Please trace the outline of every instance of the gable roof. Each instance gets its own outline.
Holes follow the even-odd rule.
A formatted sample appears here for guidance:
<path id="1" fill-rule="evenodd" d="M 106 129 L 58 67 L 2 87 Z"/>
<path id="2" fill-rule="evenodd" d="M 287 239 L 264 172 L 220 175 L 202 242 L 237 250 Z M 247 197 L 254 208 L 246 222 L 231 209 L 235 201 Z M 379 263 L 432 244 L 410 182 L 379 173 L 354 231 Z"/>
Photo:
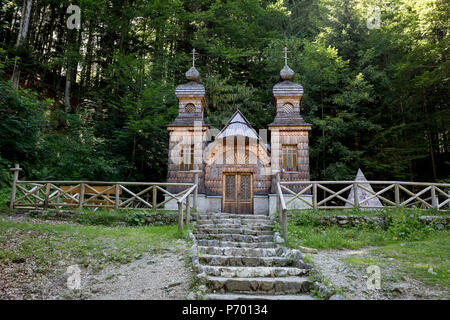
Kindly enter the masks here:
<path id="1" fill-rule="evenodd" d="M 222 139 L 231 136 L 243 136 L 259 140 L 260 138 L 256 131 L 252 127 L 248 121 L 238 109 L 235 113 L 216 137 L 216 139 Z"/>

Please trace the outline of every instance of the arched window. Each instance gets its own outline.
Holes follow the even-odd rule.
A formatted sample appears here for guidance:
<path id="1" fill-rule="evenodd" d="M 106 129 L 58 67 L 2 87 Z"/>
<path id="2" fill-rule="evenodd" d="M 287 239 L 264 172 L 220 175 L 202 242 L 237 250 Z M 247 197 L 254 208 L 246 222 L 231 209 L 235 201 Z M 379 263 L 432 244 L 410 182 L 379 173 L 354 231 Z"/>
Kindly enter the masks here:
<path id="1" fill-rule="evenodd" d="M 185 107 L 185 112 L 187 113 L 191 113 L 195 112 L 196 108 L 194 104 L 190 103 L 188 103 Z"/>
<path id="2" fill-rule="evenodd" d="M 285 103 L 283 106 L 283 111 L 286 113 L 290 113 L 294 112 L 294 106 L 290 103 Z"/>

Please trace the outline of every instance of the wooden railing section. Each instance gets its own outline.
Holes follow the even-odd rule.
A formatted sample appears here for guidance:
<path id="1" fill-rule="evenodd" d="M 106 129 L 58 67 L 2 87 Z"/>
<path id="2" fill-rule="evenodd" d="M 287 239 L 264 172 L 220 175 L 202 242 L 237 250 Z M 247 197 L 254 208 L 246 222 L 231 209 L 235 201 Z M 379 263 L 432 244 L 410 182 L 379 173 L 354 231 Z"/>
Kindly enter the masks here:
<path id="1" fill-rule="evenodd" d="M 444 183 L 409 182 L 391 181 L 280 181 L 280 177 L 277 173 L 276 185 L 277 203 L 277 210 L 282 228 L 284 238 L 287 239 L 287 212 L 290 204 L 295 201 L 304 204 L 303 209 L 325 210 L 334 209 L 352 209 L 356 208 L 373 209 L 379 209 L 388 207 L 404 207 L 408 208 L 415 207 L 421 209 L 450 210 L 450 183 Z M 369 201 L 376 198 L 380 200 L 382 207 L 378 206 L 370 206 Z M 360 200 L 356 194 L 363 190 L 368 197 Z M 353 201 L 348 201 L 348 195 L 353 187 L 354 194 Z M 302 189 L 297 192 L 291 189 Z M 372 188 L 367 188 L 369 184 Z M 288 199 L 286 195 L 290 196 Z"/>
<path id="2" fill-rule="evenodd" d="M 10 204 L 10 209 L 47 209 L 51 208 L 64 209 L 80 209 L 89 208 L 93 209 L 128 210 L 138 209 L 143 210 L 148 209 L 152 210 L 164 208 L 164 205 L 170 201 L 175 200 L 178 205 L 178 228 L 183 231 L 184 212 L 186 212 L 186 224 L 190 224 L 190 215 L 191 207 L 197 211 L 197 183 L 165 183 L 143 182 L 115 182 L 93 181 L 22 181 L 18 179 L 20 168 L 17 164 L 12 170 L 14 174 Z M 166 187 L 185 187 L 185 189 L 175 194 L 168 191 Z M 198 181 L 198 172 L 194 171 L 195 182 Z M 191 194 L 193 199 L 192 205 L 190 199 Z"/>

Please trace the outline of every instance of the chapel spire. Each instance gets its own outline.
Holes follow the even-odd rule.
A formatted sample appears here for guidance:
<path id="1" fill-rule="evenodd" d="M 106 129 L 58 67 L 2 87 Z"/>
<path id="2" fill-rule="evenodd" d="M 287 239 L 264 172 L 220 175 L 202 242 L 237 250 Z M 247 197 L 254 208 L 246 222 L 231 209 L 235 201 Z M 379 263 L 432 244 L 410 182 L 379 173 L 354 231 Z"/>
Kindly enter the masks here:
<path id="1" fill-rule="evenodd" d="M 292 81 L 294 77 L 294 72 L 288 65 L 288 57 L 287 55 L 289 51 L 288 51 L 287 47 L 284 47 L 284 57 L 285 63 L 284 67 L 280 72 L 280 76 L 282 80 L 285 80 Z"/>
<path id="2" fill-rule="evenodd" d="M 294 82 L 294 71 L 288 66 L 288 51 L 286 47 L 284 49 L 284 66 L 280 72 L 281 81 L 273 86 L 273 101 L 276 111 L 275 120 L 267 126 L 271 132 L 271 169 L 275 172 L 281 171 L 289 173 L 280 177 L 282 181 L 293 181 L 298 180 L 307 181 L 310 179 L 309 168 L 309 132 L 311 129 L 311 125 L 305 122 L 300 113 L 300 105 L 303 95 L 303 88 L 301 84 Z M 276 193 L 276 180 L 274 176 L 272 179 L 272 193 Z M 297 185 L 292 190 L 299 193 L 305 186 Z"/>
<path id="3" fill-rule="evenodd" d="M 203 117 L 205 108 L 207 104 L 205 87 L 201 82 L 200 74 L 195 67 L 195 62 L 197 53 L 194 48 L 191 53 L 192 57 L 192 65 L 185 75 L 188 82 L 183 84 L 178 85 L 175 91 L 175 95 L 177 96 L 179 103 L 179 110 L 178 115 L 174 122 L 170 126 L 193 126 L 196 121 L 200 121 L 204 126 Z"/>
<path id="4" fill-rule="evenodd" d="M 196 82 L 200 82 L 200 75 L 198 71 L 195 67 L 195 62 L 196 58 L 194 57 L 198 54 L 197 53 L 194 47 L 191 53 L 192 55 L 192 67 L 185 73 L 187 80 Z"/>

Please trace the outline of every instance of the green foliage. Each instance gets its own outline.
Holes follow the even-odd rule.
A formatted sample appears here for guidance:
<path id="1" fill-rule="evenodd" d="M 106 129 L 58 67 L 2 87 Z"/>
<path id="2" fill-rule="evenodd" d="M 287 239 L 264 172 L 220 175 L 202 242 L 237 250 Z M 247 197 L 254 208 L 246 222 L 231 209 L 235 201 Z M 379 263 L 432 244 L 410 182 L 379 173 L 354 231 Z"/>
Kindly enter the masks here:
<path id="1" fill-rule="evenodd" d="M 141 226 L 145 225 L 146 221 L 147 221 L 148 213 L 147 213 L 143 211 L 136 211 L 127 215 L 126 220 L 127 224 L 133 226 Z"/>
<path id="2" fill-rule="evenodd" d="M 417 209 L 385 209 L 387 210 L 367 211 L 360 210 L 346 211 L 340 210 L 320 211 L 308 210 L 296 212 L 288 219 L 288 244 L 294 247 L 300 244 L 320 249 L 335 248 L 350 248 L 355 249 L 367 246 L 381 245 L 393 243 L 402 240 L 407 240 L 416 241 L 423 240 L 442 232 L 447 232 L 436 229 L 436 223 L 432 223 L 427 225 L 420 221 L 417 217 L 424 215 L 424 211 Z M 376 217 L 375 216 L 385 217 L 384 224 L 380 225 L 374 222 L 363 223 L 352 226 L 348 224 L 344 226 L 340 226 L 332 224 L 326 226 L 320 221 L 322 217 L 343 216 L 347 215 Z M 448 215 L 448 213 L 442 213 L 441 214 Z"/>
<path id="3" fill-rule="evenodd" d="M 12 173 L 10 170 L 12 167 L 10 162 L 0 156 L 0 190 L 7 187 L 11 185 L 13 177 Z"/>
<path id="4" fill-rule="evenodd" d="M 42 133 L 37 145 L 38 163 L 30 173 L 31 177 L 44 180 L 89 180 L 116 181 L 121 179 L 132 168 L 128 163 L 123 156 L 116 156 L 108 147 L 107 141 L 104 139 L 95 135 L 89 124 L 92 124 L 92 114 L 88 113 L 77 115 L 66 115 L 62 113 L 55 112 L 50 120 L 50 124 L 56 129 L 62 121 L 67 124 L 67 129 L 55 132 L 51 128 Z"/>
<path id="5" fill-rule="evenodd" d="M 400 216 L 395 216 L 392 220 L 390 224 L 389 229 L 390 233 L 397 239 L 410 240 L 420 240 L 424 239 L 429 236 L 432 231 L 433 233 L 433 226 L 426 226 L 418 220 L 418 216 L 415 214 L 407 214 Z"/>
<path id="6" fill-rule="evenodd" d="M 41 102 L 35 94 L 27 90 L 15 90 L 6 82 L 0 79 L 0 157 L 11 161 L 31 163 L 36 159 L 36 148 L 39 138 L 40 132 L 44 124 L 44 112 L 49 103 L 48 101 Z"/>
<path id="7" fill-rule="evenodd" d="M 124 215 L 117 211 L 110 210 L 104 211 L 91 211 L 85 210 L 78 213 L 76 217 L 75 221 L 81 224 L 90 225 L 116 226 L 117 225 L 124 221 Z"/>
<path id="8" fill-rule="evenodd" d="M 15 47 L 19 26 L 18 15 L 22 2 L 10 2 L 0 7 L 0 109 L 0 159 L 7 161 L 7 167 L 18 161 L 25 170 L 24 176 L 40 179 L 105 179 L 161 181 L 166 179 L 168 146 L 166 126 L 176 117 L 178 108 L 174 90 L 177 85 L 186 81 L 184 74 L 191 64 L 190 50 L 195 47 L 199 54 L 196 62 L 207 91 L 208 106 L 205 110 L 205 119 L 219 131 L 235 110 L 240 109 L 256 129 L 264 129 L 273 119 L 275 111 L 271 103 L 273 86 L 279 79 L 279 72 L 283 65 L 282 48 L 288 46 L 289 64 L 305 91 L 301 106 L 301 115 L 313 126 L 310 138 L 310 158 L 311 178 L 317 180 L 352 179 L 359 166 L 374 180 L 448 180 L 449 135 L 450 117 L 448 110 L 448 53 L 449 41 L 448 22 L 449 2 L 438 0 L 395 0 L 388 4 L 372 0 L 312 0 L 278 1 L 243 0 L 215 1 L 187 0 L 112 2 L 83 0 L 78 3 L 82 10 L 82 29 L 68 33 L 63 20 L 67 6 L 66 0 L 34 1 L 27 44 Z M 367 28 L 368 6 L 380 6 L 382 23 L 380 29 Z M 20 86 L 27 89 L 13 90 L 5 79 L 10 78 L 15 62 L 21 73 Z M 70 90 L 70 106 L 64 104 L 66 88 Z M 0 185 L 5 178 L 4 169 L 0 169 Z"/>

